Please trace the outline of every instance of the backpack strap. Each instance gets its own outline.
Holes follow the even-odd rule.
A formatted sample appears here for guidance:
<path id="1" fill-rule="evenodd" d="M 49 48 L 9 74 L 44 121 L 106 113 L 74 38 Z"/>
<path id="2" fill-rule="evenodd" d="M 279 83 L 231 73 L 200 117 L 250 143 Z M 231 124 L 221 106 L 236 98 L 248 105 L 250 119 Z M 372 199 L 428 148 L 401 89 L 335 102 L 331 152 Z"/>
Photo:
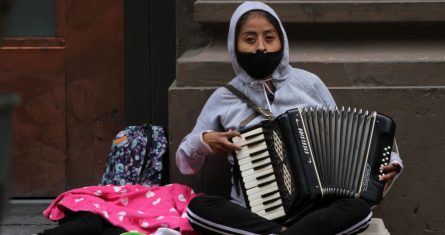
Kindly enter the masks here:
<path id="1" fill-rule="evenodd" d="M 227 84 L 224 86 L 241 100 L 256 111 L 257 112 L 267 119 L 271 121 L 274 117 L 270 110 L 264 108 L 260 106 L 247 97 L 247 96 L 236 88 L 229 84 Z"/>
<path id="2" fill-rule="evenodd" d="M 139 174 L 138 180 L 144 179 L 143 175 L 144 173 L 144 169 L 147 167 L 150 156 L 150 152 L 152 147 L 152 130 L 151 125 L 145 124 L 143 124 L 143 129 L 147 137 L 146 147 L 145 150 L 145 154 L 142 165 L 141 170 Z"/>

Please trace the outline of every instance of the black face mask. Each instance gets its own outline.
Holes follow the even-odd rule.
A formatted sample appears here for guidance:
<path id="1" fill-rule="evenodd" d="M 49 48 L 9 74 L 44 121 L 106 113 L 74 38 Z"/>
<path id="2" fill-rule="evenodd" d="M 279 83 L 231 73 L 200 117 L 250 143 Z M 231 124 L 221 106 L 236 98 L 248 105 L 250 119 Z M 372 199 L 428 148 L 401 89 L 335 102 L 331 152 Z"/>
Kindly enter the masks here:
<path id="1" fill-rule="evenodd" d="M 263 79 L 271 75 L 275 70 L 280 63 L 283 56 L 283 50 L 275 52 L 268 52 L 266 53 L 258 51 L 255 53 L 249 53 L 241 52 L 237 51 L 236 54 L 237 60 L 241 67 L 253 78 L 258 80 Z"/>

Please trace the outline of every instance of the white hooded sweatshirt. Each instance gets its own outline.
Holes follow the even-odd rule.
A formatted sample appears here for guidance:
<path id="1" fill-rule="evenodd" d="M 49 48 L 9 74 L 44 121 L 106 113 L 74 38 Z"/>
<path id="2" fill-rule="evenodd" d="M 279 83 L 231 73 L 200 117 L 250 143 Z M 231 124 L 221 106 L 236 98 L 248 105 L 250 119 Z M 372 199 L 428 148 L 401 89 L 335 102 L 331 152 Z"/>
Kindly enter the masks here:
<path id="1" fill-rule="evenodd" d="M 276 13 L 268 6 L 263 3 L 247 1 L 240 5 L 235 11 L 231 18 L 227 43 L 228 50 L 231 62 L 236 75 L 229 83 L 242 92 L 253 101 L 264 108 L 270 109 L 275 117 L 290 109 L 311 106 L 335 106 L 336 104 L 326 86 L 315 74 L 289 66 L 289 47 L 286 33 Z M 242 15 L 251 10 L 260 10 L 268 12 L 277 19 L 280 25 L 283 37 L 283 58 L 271 78 L 276 89 L 274 100 L 271 104 L 266 95 L 264 81 L 253 79 L 241 68 L 237 61 L 235 51 L 235 30 L 237 22 Z M 176 153 L 176 164 L 182 174 L 196 174 L 203 166 L 207 157 L 213 154 L 212 150 L 202 139 L 202 133 L 208 131 L 226 131 L 230 129 L 239 130 L 241 122 L 256 112 L 224 87 L 220 87 L 210 97 L 203 108 L 192 131 L 182 141 Z M 243 195 L 237 195 L 235 188 L 232 185 L 231 196 L 233 202 L 245 206 Z M 258 116 L 247 124 L 247 128 L 263 120 L 263 116 Z M 228 158 L 229 163 L 233 166 L 233 156 L 229 153 Z M 402 163 L 397 155 L 397 162 Z"/>

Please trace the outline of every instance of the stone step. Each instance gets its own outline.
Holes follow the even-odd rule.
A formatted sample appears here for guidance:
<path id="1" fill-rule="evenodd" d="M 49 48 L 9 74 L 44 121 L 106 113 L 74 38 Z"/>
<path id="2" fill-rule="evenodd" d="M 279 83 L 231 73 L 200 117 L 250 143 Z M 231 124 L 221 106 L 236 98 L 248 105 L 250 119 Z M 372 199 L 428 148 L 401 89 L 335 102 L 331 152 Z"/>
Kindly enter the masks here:
<path id="1" fill-rule="evenodd" d="M 269 0 L 264 2 L 271 6 L 280 16 L 283 22 L 317 23 L 324 22 L 445 22 L 445 0 L 283 0 L 277 1 Z M 194 17 L 195 21 L 213 23 L 229 22 L 231 16 L 235 8 L 243 1 L 241 0 L 196 0 L 194 7 Z"/>
<path id="2" fill-rule="evenodd" d="M 368 86 L 445 86 L 445 40 L 347 40 L 309 40 L 307 41 L 290 41 L 290 63 L 295 67 L 305 69 L 316 74 L 330 87 Z M 219 86 L 226 83 L 235 76 L 228 57 L 225 40 L 215 40 L 210 46 L 197 51 L 191 51 L 187 52 L 177 60 L 177 77 L 176 86 L 181 87 L 204 87 Z"/>

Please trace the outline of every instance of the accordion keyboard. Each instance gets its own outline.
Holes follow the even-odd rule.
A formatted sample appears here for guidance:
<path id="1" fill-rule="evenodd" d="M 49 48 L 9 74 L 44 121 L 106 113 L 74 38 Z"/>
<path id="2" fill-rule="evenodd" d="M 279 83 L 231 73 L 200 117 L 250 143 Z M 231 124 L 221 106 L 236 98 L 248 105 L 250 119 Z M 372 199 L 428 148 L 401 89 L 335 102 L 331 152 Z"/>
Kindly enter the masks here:
<path id="1" fill-rule="evenodd" d="M 270 220 L 284 216 L 285 212 L 279 191 L 270 157 L 265 140 L 262 128 L 257 128 L 242 134 L 240 137 L 233 137 L 232 142 L 241 146 L 241 150 L 236 151 L 236 157 L 239 165 L 247 199 L 251 211 L 265 218 Z"/>

